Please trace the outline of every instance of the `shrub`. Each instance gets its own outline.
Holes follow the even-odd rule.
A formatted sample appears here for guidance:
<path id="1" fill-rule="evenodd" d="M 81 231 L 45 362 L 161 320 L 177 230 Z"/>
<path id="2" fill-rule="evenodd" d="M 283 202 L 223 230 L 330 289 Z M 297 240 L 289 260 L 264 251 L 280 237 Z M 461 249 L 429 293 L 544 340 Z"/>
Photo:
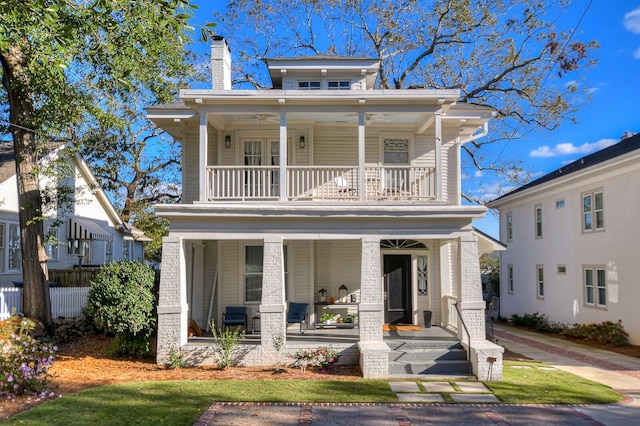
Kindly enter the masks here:
<path id="1" fill-rule="evenodd" d="M 606 321 L 599 324 L 575 324 L 570 328 L 565 329 L 561 334 L 571 338 L 582 339 L 595 342 L 599 344 L 613 346 L 624 346 L 629 344 L 628 337 L 628 333 L 623 328 L 622 321 L 620 320 L 615 323 L 610 321 Z"/>
<path id="2" fill-rule="evenodd" d="M 137 261 L 118 261 L 102 266 L 98 274 L 92 282 L 92 287 L 89 293 L 85 314 L 93 323 L 98 330 L 116 335 L 112 348 L 115 353 L 121 355 L 146 356 L 150 354 L 150 347 L 151 335 L 155 324 L 154 307 L 155 301 L 153 293 L 155 271 L 149 266 Z"/>
<path id="3" fill-rule="evenodd" d="M 235 356 L 240 349 L 240 345 L 245 335 L 245 330 L 237 328 L 234 330 L 229 329 L 221 330 L 216 329 L 215 324 L 212 320 L 210 324 L 214 340 L 214 360 L 220 369 L 225 369 L 234 366 Z"/>
<path id="4" fill-rule="evenodd" d="M 338 361 L 339 353 L 330 346 L 328 347 L 320 347 L 314 350 L 299 350 L 290 356 L 295 360 L 294 364 L 300 366 L 302 373 L 306 372 L 308 366 L 327 366 L 333 364 Z"/>
<path id="5" fill-rule="evenodd" d="M 8 326 L 14 329 L 8 337 L 3 337 L 0 341 L 2 352 L 0 359 L 0 393 L 29 394 L 36 394 L 42 392 L 46 387 L 47 381 L 50 376 L 49 371 L 53 364 L 54 355 L 57 350 L 56 346 L 41 343 L 27 333 L 35 327 L 35 323 L 27 319 L 22 319 L 13 316 L 1 326 L 5 332 Z"/>

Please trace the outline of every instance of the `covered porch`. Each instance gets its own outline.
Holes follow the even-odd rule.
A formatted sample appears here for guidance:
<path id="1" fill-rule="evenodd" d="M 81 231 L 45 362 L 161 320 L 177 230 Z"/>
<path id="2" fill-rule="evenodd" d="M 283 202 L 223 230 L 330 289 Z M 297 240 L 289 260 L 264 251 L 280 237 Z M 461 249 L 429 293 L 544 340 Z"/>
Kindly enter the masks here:
<path id="1" fill-rule="evenodd" d="M 212 358 L 205 355 L 208 349 L 207 338 L 187 338 L 188 321 L 192 319 L 204 327 L 210 318 L 220 325 L 226 306 L 245 306 L 247 310 L 247 333 L 244 351 L 238 360 L 241 365 L 274 365 L 276 355 L 272 341 L 275 335 L 282 334 L 286 337 L 285 348 L 288 352 L 331 345 L 342 351 L 341 363 L 361 365 L 364 377 L 388 377 L 389 342 L 395 338 L 430 341 L 438 331 L 465 343 L 484 339 L 484 330 L 472 329 L 474 322 L 469 321 L 472 335 L 458 327 L 458 318 L 484 317 L 484 304 L 481 300 L 480 286 L 467 295 L 460 285 L 462 276 L 479 278 L 477 239 L 473 235 L 457 232 L 435 238 L 401 239 L 358 234 L 309 239 L 309 234 L 278 236 L 269 235 L 261 239 L 226 239 L 204 240 L 188 238 L 174 240 L 173 244 L 183 263 L 177 272 L 183 277 L 184 303 L 179 316 L 172 315 L 175 321 L 173 342 L 192 355 L 187 358 L 202 365 Z M 286 324 L 289 302 L 307 303 L 307 321 L 301 334 L 299 324 Z M 357 325 L 344 327 L 337 324 L 326 324 L 320 317 L 327 311 L 344 311 L 343 318 L 351 312 L 357 314 Z M 424 311 L 430 311 L 433 328 L 423 328 L 421 332 L 383 331 L 383 324 L 425 325 Z M 159 311 L 160 330 L 169 318 L 160 304 Z M 477 299 L 477 303 L 460 303 L 458 312 L 453 307 L 456 302 L 463 301 L 465 297 Z M 159 329 L 159 356 L 163 353 L 161 333 Z"/>

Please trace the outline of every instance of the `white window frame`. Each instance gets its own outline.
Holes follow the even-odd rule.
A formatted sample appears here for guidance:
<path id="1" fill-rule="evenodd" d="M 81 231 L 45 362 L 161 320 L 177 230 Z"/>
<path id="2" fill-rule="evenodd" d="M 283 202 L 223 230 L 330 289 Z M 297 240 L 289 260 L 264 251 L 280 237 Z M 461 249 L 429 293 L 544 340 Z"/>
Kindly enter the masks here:
<path id="1" fill-rule="evenodd" d="M 588 307 L 604 309 L 607 307 L 606 272 L 606 267 L 603 265 L 583 266 L 584 305 Z M 591 278 L 591 283 L 589 283 L 588 276 L 590 272 Z M 591 290 L 591 301 L 590 298 L 589 290 Z"/>
<path id="2" fill-rule="evenodd" d="M 47 256 L 49 261 L 59 261 L 59 232 L 58 228 L 49 228 L 48 232 L 48 236 L 49 240 L 54 240 L 55 242 L 48 241 L 46 247 Z"/>
<path id="3" fill-rule="evenodd" d="M 6 229 L 6 224 L 4 223 L 0 223 L 0 273 L 4 273 L 5 271 L 5 259 L 6 239 L 5 231 Z"/>
<path id="4" fill-rule="evenodd" d="M 585 233 L 604 231 L 605 228 L 604 223 L 604 199 L 603 190 L 600 189 L 587 192 L 581 194 L 581 214 L 582 232 Z M 597 206 L 597 197 L 600 196 L 600 207 Z M 589 207 L 585 205 L 585 199 L 589 199 Z M 588 223 L 590 227 L 586 227 Z"/>
<path id="5" fill-rule="evenodd" d="M 566 275 L 567 273 L 566 265 L 564 264 L 558 264 L 557 267 L 557 274 L 560 275 Z"/>
<path id="6" fill-rule="evenodd" d="M 113 241 L 108 239 L 105 243 L 105 263 L 107 264 L 112 262 L 113 260 Z"/>
<path id="7" fill-rule="evenodd" d="M 8 245 L 8 250 L 7 271 L 22 271 L 22 261 L 20 228 L 18 224 L 9 224 Z M 16 266 L 12 268 L 12 262 Z"/>
<path id="8" fill-rule="evenodd" d="M 542 205 L 538 205 L 534 206 L 534 228 L 535 238 L 540 240 L 543 236 L 543 228 L 542 209 Z"/>
<path id="9" fill-rule="evenodd" d="M 351 81 L 349 80 L 328 80 L 327 83 L 327 89 L 330 90 L 351 90 Z M 336 86 L 332 88 L 332 84 Z"/>
<path id="10" fill-rule="evenodd" d="M 544 266 L 542 265 L 536 265 L 536 295 L 538 299 L 544 299 Z"/>
<path id="11" fill-rule="evenodd" d="M 512 212 L 507 212 L 506 215 L 506 239 L 508 242 L 513 241 L 513 216 Z"/>
<path id="12" fill-rule="evenodd" d="M 565 202 L 564 198 L 560 198 L 562 199 L 557 199 L 555 203 L 556 207 L 556 209 L 560 209 L 565 207 Z"/>
<path id="13" fill-rule="evenodd" d="M 262 270 L 258 272 L 253 272 L 247 273 L 247 269 L 246 255 L 248 247 L 260 247 L 264 250 L 264 245 L 259 243 L 248 243 L 241 246 L 241 260 L 242 258 L 241 268 L 242 274 L 241 281 L 243 297 L 243 303 L 248 305 L 259 304 L 263 302 L 261 300 L 253 301 L 247 300 L 247 275 L 263 276 L 264 270 L 264 263 L 262 266 Z M 294 300 L 295 296 L 291 287 L 289 260 L 290 258 L 288 245 L 283 244 L 284 268 L 285 288 L 285 301 Z M 261 289 L 264 281 L 261 278 Z M 264 257 L 264 251 L 263 252 L 263 259 Z"/>
<path id="14" fill-rule="evenodd" d="M 507 292 L 510 294 L 514 294 L 514 269 L 512 264 L 508 264 L 507 267 Z"/>
<path id="15" fill-rule="evenodd" d="M 322 81 L 320 80 L 299 80 L 298 83 L 298 90 L 321 90 L 322 88 Z"/>

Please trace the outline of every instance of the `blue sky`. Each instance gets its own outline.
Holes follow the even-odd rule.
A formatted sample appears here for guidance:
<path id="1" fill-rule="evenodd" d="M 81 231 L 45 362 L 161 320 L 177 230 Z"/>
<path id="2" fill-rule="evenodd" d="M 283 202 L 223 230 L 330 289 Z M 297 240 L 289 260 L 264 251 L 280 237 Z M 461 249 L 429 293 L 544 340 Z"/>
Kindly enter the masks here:
<path id="1" fill-rule="evenodd" d="M 588 88 L 592 95 L 592 101 L 580 109 L 576 116 L 577 124 L 567 121 L 554 131 L 540 130 L 487 152 L 487 158 L 517 158 L 523 160 L 523 165 L 535 178 L 552 171 L 581 157 L 617 142 L 626 131 L 640 132 L 640 41 L 640 0 L 573 0 L 569 7 L 565 8 L 557 24 L 559 30 L 577 29 L 574 39 L 587 42 L 595 39 L 601 47 L 594 53 L 599 62 L 586 72 L 571 73 L 564 77 L 566 84 L 575 83 Z M 500 195 L 497 191 L 500 183 L 480 172 L 471 176 L 467 175 L 462 188 L 485 200 L 490 200 Z M 221 1 L 208 2 L 203 0 L 198 2 L 202 6 L 196 20 L 212 20 L 212 10 L 222 10 L 227 2 Z M 476 227 L 494 237 L 498 238 L 498 223 L 494 215 L 488 213 L 485 219 L 475 222 Z"/>

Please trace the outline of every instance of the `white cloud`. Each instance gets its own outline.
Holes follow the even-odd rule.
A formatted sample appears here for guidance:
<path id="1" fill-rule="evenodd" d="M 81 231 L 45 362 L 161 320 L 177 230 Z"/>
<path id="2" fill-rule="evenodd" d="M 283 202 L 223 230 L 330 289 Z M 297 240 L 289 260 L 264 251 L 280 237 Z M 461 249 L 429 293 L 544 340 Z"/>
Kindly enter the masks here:
<path id="1" fill-rule="evenodd" d="M 618 142 L 618 139 L 602 139 L 593 143 L 587 143 L 577 146 L 570 143 L 562 143 L 558 144 L 554 147 L 542 146 L 530 152 L 530 157 L 541 157 L 545 158 L 564 155 L 587 154 L 606 148 Z"/>
<path id="2" fill-rule="evenodd" d="M 623 24 L 626 29 L 631 32 L 636 34 L 640 34 L 640 7 L 639 7 L 625 14 L 623 20 Z"/>
<path id="3" fill-rule="evenodd" d="M 633 53 L 633 55 L 635 59 L 639 59 L 640 61 L 640 47 L 638 47 Z"/>
<path id="4" fill-rule="evenodd" d="M 476 170 L 474 174 L 474 178 L 479 178 L 483 176 L 483 172 L 480 170 Z"/>
<path id="5" fill-rule="evenodd" d="M 577 86 L 578 86 L 578 82 L 575 80 L 569 80 L 571 81 L 567 81 L 564 86 L 566 87 Z"/>

